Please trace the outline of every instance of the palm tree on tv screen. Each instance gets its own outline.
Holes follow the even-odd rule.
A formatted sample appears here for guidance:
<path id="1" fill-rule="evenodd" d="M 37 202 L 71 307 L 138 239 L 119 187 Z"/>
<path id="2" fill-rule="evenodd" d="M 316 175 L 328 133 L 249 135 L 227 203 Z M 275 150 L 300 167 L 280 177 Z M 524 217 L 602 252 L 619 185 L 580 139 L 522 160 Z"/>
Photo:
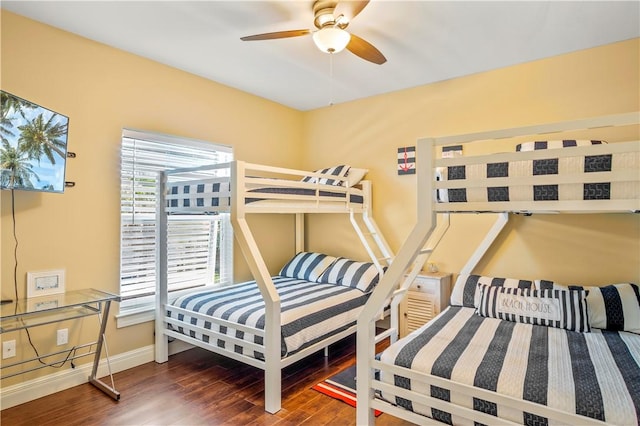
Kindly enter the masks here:
<path id="1" fill-rule="evenodd" d="M 13 122 L 16 117 L 14 113 L 18 114 L 23 118 L 25 118 L 25 109 L 35 109 L 35 106 L 31 103 L 2 91 L 0 94 L 0 135 L 3 141 L 7 140 L 5 136 L 15 136 L 12 130 L 14 127 Z"/>
<path id="2" fill-rule="evenodd" d="M 2 143 L 0 147 L 0 183 L 3 188 L 18 188 L 35 189 L 35 181 L 42 184 L 40 189 L 54 191 L 58 189 L 59 172 L 61 168 L 55 168 L 56 160 L 62 160 L 63 168 L 66 154 L 68 119 L 63 116 L 6 92 L 0 91 L 1 108 L 0 115 L 0 135 Z"/>
<path id="3" fill-rule="evenodd" d="M 2 140 L 2 150 L 0 150 L 0 169 L 4 169 L 10 172 L 0 174 L 0 187 L 7 188 L 12 188 L 18 186 L 28 188 L 34 188 L 31 178 L 33 177 L 39 181 L 38 175 L 32 170 L 32 166 L 28 161 L 26 154 L 20 152 L 18 148 L 12 147 L 7 140 Z"/>
<path id="4" fill-rule="evenodd" d="M 44 119 L 43 114 L 39 114 L 34 119 L 29 121 L 24 125 L 18 127 L 21 133 L 18 140 L 21 151 L 25 152 L 31 159 L 40 159 L 43 155 L 47 157 L 52 164 L 55 164 L 55 159 L 54 152 L 61 158 L 65 157 L 64 149 L 67 142 L 62 138 L 66 135 L 67 129 L 67 125 L 56 121 L 56 115 L 52 115 L 48 120 Z"/>

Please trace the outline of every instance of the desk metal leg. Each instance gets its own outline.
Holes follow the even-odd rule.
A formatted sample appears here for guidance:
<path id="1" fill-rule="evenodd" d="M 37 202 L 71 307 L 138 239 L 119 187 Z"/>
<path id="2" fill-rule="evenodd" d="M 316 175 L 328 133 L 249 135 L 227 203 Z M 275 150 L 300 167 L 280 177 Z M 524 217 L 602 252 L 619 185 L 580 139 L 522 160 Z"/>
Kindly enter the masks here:
<path id="1" fill-rule="evenodd" d="M 99 335 L 95 345 L 97 345 L 94 359 L 92 372 L 88 379 L 90 383 L 117 401 L 120 399 L 120 393 L 96 377 L 98 369 L 104 341 L 104 336 L 108 319 L 108 316 L 111 300 L 105 301 L 104 310 L 101 322 Z M 108 355 L 107 356 L 107 362 L 109 362 Z"/>

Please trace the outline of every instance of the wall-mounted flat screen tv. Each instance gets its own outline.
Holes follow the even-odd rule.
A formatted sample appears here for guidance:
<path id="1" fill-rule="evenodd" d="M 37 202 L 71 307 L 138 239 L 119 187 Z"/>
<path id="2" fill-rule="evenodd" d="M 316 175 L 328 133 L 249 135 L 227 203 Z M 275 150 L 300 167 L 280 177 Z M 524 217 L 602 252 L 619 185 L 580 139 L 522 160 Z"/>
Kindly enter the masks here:
<path id="1" fill-rule="evenodd" d="M 65 187 L 65 174 L 67 154 L 68 117 L 43 107 L 4 91 L 0 91 L 1 102 L 0 125 L 1 146 L 0 151 L 0 189 L 29 190 L 62 193 Z"/>

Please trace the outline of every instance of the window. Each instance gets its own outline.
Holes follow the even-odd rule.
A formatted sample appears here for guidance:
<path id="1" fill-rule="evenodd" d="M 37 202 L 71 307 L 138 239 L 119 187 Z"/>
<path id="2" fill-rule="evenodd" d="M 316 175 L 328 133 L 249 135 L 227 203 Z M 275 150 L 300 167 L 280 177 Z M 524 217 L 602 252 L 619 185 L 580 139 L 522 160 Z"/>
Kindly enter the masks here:
<path id="1" fill-rule="evenodd" d="M 156 209 L 158 172 L 162 170 L 229 162 L 233 157 L 231 148 L 227 146 L 171 136 L 124 129 L 121 148 L 121 234 L 120 257 L 120 293 L 121 297 L 119 325 L 131 324 L 152 319 L 155 299 L 156 275 Z M 233 234 L 228 213 L 207 215 L 171 215 L 168 220 L 168 231 L 169 291 L 173 292 L 208 285 L 223 285 L 232 282 L 233 255 Z M 139 317 L 121 321 L 122 316 Z"/>

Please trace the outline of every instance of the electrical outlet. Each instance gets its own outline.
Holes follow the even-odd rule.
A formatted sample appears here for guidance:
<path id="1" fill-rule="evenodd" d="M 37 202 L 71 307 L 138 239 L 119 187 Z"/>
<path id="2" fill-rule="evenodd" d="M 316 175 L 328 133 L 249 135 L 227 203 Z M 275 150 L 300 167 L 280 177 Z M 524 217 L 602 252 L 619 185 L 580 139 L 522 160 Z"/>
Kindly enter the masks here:
<path id="1" fill-rule="evenodd" d="M 64 345 L 68 343 L 68 329 L 64 328 L 66 329 L 61 329 L 57 330 L 57 345 Z"/>
<path id="2" fill-rule="evenodd" d="M 9 340 L 11 341 L 7 341 L 3 342 L 2 347 L 2 359 L 6 359 L 8 358 L 15 357 L 16 355 L 16 341 L 14 340 Z"/>

